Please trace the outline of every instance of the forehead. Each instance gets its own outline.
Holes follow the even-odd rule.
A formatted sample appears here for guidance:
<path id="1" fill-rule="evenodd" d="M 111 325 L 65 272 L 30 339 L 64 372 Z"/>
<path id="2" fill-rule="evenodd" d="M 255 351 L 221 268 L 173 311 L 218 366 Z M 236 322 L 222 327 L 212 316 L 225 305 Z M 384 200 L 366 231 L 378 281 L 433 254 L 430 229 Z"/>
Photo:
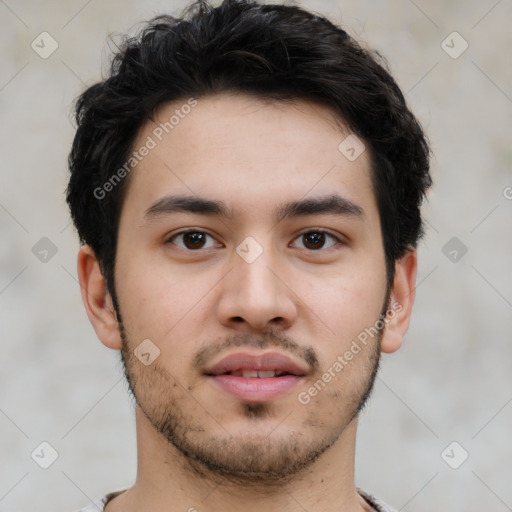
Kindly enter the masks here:
<path id="1" fill-rule="evenodd" d="M 238 213 L 252 206 L 267 207 L 274 203 L 311 195 L 339 193 L 365 209 L 375 209 L 371 180 L 369 151 L 364 151 L 355 159 L 347 158 L 344 145 L 347 136 L 353 137 L 330 109 L 320 104 L 298 99 L 292 102 L 260 99 L 247 95 L 222 93 L 196 99 L 186 98 L 163 105 L 156 112 L 153 120 L 146 122 L 140 130 L 133 145 L 133 150 L 139 153 L 139 158 L 131 173 L 123 210 L 135 207 L 140 217 L 149 205 L 170 194 L 198 195 L 226 201 L 233 204 L 232 210 Z"/>

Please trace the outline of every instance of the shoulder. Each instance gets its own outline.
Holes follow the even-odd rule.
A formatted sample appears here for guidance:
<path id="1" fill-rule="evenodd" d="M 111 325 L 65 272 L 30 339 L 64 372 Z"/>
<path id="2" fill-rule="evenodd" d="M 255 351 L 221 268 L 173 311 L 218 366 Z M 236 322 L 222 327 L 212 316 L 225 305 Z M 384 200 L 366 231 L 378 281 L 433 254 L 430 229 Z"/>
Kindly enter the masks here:
<path id="1" fill-rule="evenodd" d="M 358 488 L 357 487 L 357 492 L 378 512 L 397 512 L 396 510 L 388 505 L 378 498 Z"/>
<path id="2" fill-rule="evenodd" d="M 106 495 L 102 498 L 95 501 L 77 511 L 78 512 L 103 512 L 107 503 L 114 498 L 125 491 L 123 490 L 119 491 L 115 491 Z"/>
<path id="3" fill-rule="evenodd" d="M 106 495 L 104 498 L 95 501 L 77 511 L 78 512 L 103 512 L 105 507 L 106 499 Z"/>

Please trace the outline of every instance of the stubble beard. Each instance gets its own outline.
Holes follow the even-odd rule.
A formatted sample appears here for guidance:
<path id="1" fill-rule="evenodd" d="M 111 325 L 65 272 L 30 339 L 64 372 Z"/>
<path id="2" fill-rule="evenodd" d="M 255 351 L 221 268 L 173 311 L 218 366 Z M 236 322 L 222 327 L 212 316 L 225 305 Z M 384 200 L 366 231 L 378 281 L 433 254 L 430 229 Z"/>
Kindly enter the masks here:
<path id="1" fill-rule="evenodd" d="M 192 392 L 187 389 L 156 361 L 146 368 L 133 354 L 134 344 L 129 340 L 119 314 L 119 329 L 123 342 L 121 353 L 129 388 L 138 406 L 155 429 L 169 445 L 169 456 L 175 459 L 178 453 L 183 468 L 197 476 L 208 479 L 218 484 L 224 483 L 267 488 L 278 487 L 298 477 L 337 441 L 348 426 L 365 406 L 373 388 L 380 361 L 380 345 L 384 329 L 380 329 L 372 344 L 368 344 L 365 364 L 361 366 L 361 377 L 350 394 L 327 387 L 319 395 L 326 394 L 329 406 L 320 411 L 312 403 L 303 406 L 297 401 L 290 404 L 290 411 L 283 415 L 282 422 L 298 408 L 300 412 L 306 408 L 308 414 L 298 427 L 284 436 L 274 437 L 271 433 L 264 436 L 257 433 L 235 437 L 215 425 L 220 434 L 209 433 L 202 419 L 212 422 L 215 415 L 200 407 Z M 236 413 L 240 415 L 241 420 L 255 424 L 271 417 L 274 409 L 272 403 L 240 403 Z M 269 346 L 283 348 L 280 337 L 266 336 L 256 343 L 246 343 L 238 336 L 231 346 L 253 344 L 263 348 Z M 190 411 L 190 407 L 195 407 L 196 414 Z M 337 416 L 333 411 L 341 411 Z"/>

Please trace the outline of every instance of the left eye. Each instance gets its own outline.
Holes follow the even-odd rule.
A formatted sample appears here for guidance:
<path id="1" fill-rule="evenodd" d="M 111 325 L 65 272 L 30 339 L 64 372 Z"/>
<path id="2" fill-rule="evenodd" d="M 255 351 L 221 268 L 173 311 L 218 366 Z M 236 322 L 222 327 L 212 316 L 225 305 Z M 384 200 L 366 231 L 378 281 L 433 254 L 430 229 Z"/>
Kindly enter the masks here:
<path id="1" fill-rule="evenodd" d="M 171 237 L 167 242 L 172 242 L 179 247 L 183 249 L 193 250 L 198 249 L 202 249 L 211 247 L 215 246 L 215 242 L 210 245 L 206 245 L 207 238 L 214 240 L 210 235 L 204 232 L 200 231 L 193 231 L 189 231 L 178 233 Z M 180 239 L 182 240 L 182 244 L 174 242 Z"/>
<path id="2" fill-rule="evenodd" d="M 334 241 L 328 248 L 334 246 L 341 241 L 333 235 L 325 231 L 321 230 L 311 231 L 302 234 L 295 240 L 304 240 L 301 248 L 313 250 L 326 249 L 325 244 L 327 239 L 329 238 Z"/>

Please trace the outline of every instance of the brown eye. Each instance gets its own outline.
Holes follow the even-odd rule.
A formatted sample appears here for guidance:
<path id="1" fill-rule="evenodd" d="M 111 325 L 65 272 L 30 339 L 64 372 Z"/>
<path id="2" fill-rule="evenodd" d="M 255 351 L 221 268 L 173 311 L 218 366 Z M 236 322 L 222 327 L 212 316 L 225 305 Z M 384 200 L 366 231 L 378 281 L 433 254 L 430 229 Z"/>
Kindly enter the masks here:
<path id="1" fill-rule="evenodd" d="M 307 248 L 312 249 L 320 249 L 324 245 L 325 241 L 325 233 L 309 233 L 304 235 L 303 236 L 304 244 Z"/>
<path id="2" fill-rule="evenodd" d="M 216 244 L 211 244 L 210 246 L 206 246 L 207 240 L 209 238 L 215 240 L 211 236 L 204 232 L 200 231 L 187 231 L 176 234 L 167 241 L 171 242 L 183 249 L 190 250 L 194 250 L 212 247 Z M 176 242 L 177 239 L 180 243 Z"/>
<path id="3" fill-rule="evenodd" d="M 205 243 L 206 237 L 204 233 L 195 232 L 192 232 L 184 234 L 183 240 L 186 247 L 190 249 L 194 249 L 201 248 Z"/>
<path id="4" fill-rule="evenodd" d="M 302 248 L 313 250 L 327 249 L 335 245 L 340 242 L 335 236 L 325 231 L 319 230 L 315 231 L 311 231 L 301 234 L 296 240 L 302 240 Z M 328 247 L 324 247 L 329 238 L 334 241 Z"/>

